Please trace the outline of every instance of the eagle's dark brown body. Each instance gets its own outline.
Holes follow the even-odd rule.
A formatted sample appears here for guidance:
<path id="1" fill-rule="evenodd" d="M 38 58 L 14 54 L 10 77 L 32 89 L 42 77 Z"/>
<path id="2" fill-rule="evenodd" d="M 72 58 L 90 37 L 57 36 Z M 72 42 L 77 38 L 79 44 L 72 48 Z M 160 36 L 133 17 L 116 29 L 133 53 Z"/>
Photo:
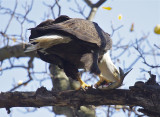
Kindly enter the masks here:
<path id="1" fill-rule="evenodd" d="M 67 76 L 73 78 L 73 79 L 77 79 L 80 75 L 78 71 L 79 68 L 83 68 L 91 72 L 96 74 L 100 74 L 100 71 L 98 67 L 98 61 L 105 52 L 111 48 L 112 42 L 108 34 L 103 31 L 96 23 L 87 20 L 79 19 L 74 19 L 70 18 L 67 16 L 61 16 L 55 20 L 48 20 L 44 22 L 43 22 L 36 27 L 31 29 L 30 41 L 32 42 L 35 38 L 46 35 L 60 35 L 70 37 L 71 41 L 67 43 L 62 43 L 51 46 L 53 47 L 45 48 L 39 48 L 37 51 L 41 59 L 47 62 L 58 65 L 62 68 L 63 68 Z M 36 44 L 34 41 L 32 44 Z"/>

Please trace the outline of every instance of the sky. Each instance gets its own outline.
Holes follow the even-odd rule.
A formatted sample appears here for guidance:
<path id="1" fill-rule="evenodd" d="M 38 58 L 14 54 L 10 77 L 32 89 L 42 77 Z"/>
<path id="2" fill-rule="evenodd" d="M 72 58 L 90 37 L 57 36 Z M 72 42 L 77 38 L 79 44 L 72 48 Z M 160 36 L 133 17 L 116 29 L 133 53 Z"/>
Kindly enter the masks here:
<path id="1" fill-rule="evenodd" d="M 123 27 L 115 33 L 112 38 L 114 44 L 120 37 L 124 39 L 124 43 L 137 39 L 141 37 L 145 34 L 149 34 L 148 40 L 152 45 L 155 44 L 160 45 L 160 36 L 155 34 L 153 31 L 155 26 L 160 23 L 160 0 L 109 0 L 99 8 L 93 21 L 98 23 L 101 28 L 108 33 L 112 33 L 111 26 L 111 21 L 114 27 L 117 27 L 123 25 Z M 27 74 L 24 69 L 13 69 L 4 72 L 2 76 L 0 76 L 0 91 L 4 92 L 9 90 L 12 88 L 13 80 L 14 78 L 14 82 L 18 82 L 20 80 L 26 80 Z M 44 2 L 41 0 L 35 1 L 34 2 L 32 13 L 28 15 L 33 19 L 39 24 L 41 22 L 46 19 L 43 14 L 48 12 L 48 10 L 42 3 Z M 32 113 L 32 112 L 24 114 L 25 109 L 17 108 L 13 110 L 12 117 L 26 117 L 30 116 L 31 117 L 43 115 L 49 117 L 53 116 L 53 113 L 51 113 L 45 108 L 41 108 L 36 111 Z M 127 88 L 135 83 L 137 77 L 141 77 L 141 73 L 140 73 L 138 68 L 143 65 L 141 60 L 132 67 L 134 68 L 131 73 L 127 76 L 124 82 L 125 86 L 123 87 Z M 60 4 L 62 7 L 62 14 L 67 15 L 73 18 L 83 18 L 82 16 L 73 12 L 69 8 L 75 9 L 77 8 L 74 2 L 67 2 L 67 0 L 61 0 Z M 20 91 L 35 91 L 39 87 L 39 83 L 36 81 L 32 81 L 28 86 L 17 89 Z M 35 66 L 34 71 L 41 71 L 45 70 L 44 66 L 47 64 L 37 59 L 34 62 Z M 7 23 L 10 17 L 6 15 L 0 15 L 1 22 L 0 26 L 0 30 L 4 30 Z M 20 31 L 20 26 L 15 22 L 11 23 L 11 28 L 7 31 L 12 34 Z M 14 7 L 14 0 L 1 0 L 1 5 L 13 9 Z M 138 55 L 135 53 L 131 53 L 133 54 L 129 57 L 120 58 L 127 63 L 131 63 L 131 61 Z M 25 2 L 25 0 L 17 0 L 19 1 L 17 12 L 23 13 L 24 12 L 21 7 Z M 49 79 L 42 83 L 43 86 L 47 87 L 47 89 L 51 89 L 52 85 Z M 0 109 L 0 117 L 9 117 L 5 109 Z M 27 65 L 28 58 L 21 60 L 15 60 L 17 65 L 21 63 Z M 134 32 L 132 33 L 129 31 L 132 23 L 134 23 Z M 98 109 L 97 113 L 100 112 L 101 114 L 100 116 L 102 117 L 106 114 L 102 110 Z M 116 117 L 121 113 L 122 116 L 125 116 L 122 111 L 118 113 L 116 113 L 111 117 Z M 8 67 L 8 61 L 4 61 L 2 68 Z M 103 6 L 106 7 L 110 6 L 113 9 L 109 11 L 102 8 Z M 25 27 L 30 28 L 35 26 L 30 24 L 25 24 Z M 85 8 L 85 15 L 88 16 L 89 8 Z M 118 20 L 117 16 L 120 14 L 122 15 L 122 20 Z M 52 3 L 52 0 L 46 0 L 46 3 Z M 116 66 L 122 66 L 122 63 L 116 63 Z M 43 76 L 37 75 L 38 78 L 43 78 Z M 85 5 L 81 0 L 81 6 Z M 148 58 L 149 61 L 152 61 L 152 58 Z M 10 45 L 15 45 L 11 41 Z M 27 35 L 28 33 L 28 37 L 30 33 L 28 30 Z M 2 47 L 1 45 L 0 43 L 0 47 Z M 30 1 L 32 0 L 27 0 Z M 114 53 L 117 54 L 119 53 Z"/>

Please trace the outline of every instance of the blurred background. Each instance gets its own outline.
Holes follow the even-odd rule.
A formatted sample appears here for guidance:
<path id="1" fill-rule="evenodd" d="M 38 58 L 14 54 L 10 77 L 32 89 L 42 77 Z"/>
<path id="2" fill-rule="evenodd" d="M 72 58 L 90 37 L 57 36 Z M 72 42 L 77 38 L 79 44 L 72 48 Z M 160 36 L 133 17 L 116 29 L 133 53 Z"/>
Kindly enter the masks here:
<path id="1" fill-rule="evenodd" d="M 0 72 L 0 92 L 15 91 L 36 91 L 37 88 L 43 86 L 50 90 L 53 88 L 59 90 L 65 90 L 72 89 L 72 84 L 62 71 L 57 66 L 51 65 L 40 60 L 36 53 L 31 53 L 26 55 L 23 51 L 24 49 L 24 44 L 27 43 L 30 33 L 29 29 L 48 19 L 54 19 L 61 15 L 67 15 L 72 18 L 81 18 L 90 20 L 98 23 L 101 28 L 106 32 L 110 34 L 113 41 L 113 46 L 110 52 L 112 59 L 117 67 L 121 67 L 125 72 L 133 68 L 133 70 L 128 74 L 120 88 L 127 89 L 137 81 L 146 81 L 149 77 L 148 71 L 150 71 L 157 76 L 157 82 L 160 82 L 160 1 L 158 0 L 0 0 Z M 11 108 L 11 114 L 7 114 L 6 109 L 0 109 L 0 117 L 33 117 L 37 116 L 58 117 L 66 117 L 64 116 L 74 117 L 72 108 L 66 107 L 63 108 L 59 107 L 42 107 L 40 108 Z M 132 117 L 142 115 L 142 113 L 137 113 L 137 107 L 130 109 L 129 107 L 120 105 L 116 106 L 112 105 L 108 106 L 103 106 L 93 107 L 95 106 L 86 107 L 91 114 L 87 114 L 83 109 L 78 113 L 83 117 L 114 117 L 118 116 L 125 117 Z M 98 78 L 92 74 L 81 70 L 84 82 L 94 85 Z M 61 76 L 56 75 L 61 73 Z"/>

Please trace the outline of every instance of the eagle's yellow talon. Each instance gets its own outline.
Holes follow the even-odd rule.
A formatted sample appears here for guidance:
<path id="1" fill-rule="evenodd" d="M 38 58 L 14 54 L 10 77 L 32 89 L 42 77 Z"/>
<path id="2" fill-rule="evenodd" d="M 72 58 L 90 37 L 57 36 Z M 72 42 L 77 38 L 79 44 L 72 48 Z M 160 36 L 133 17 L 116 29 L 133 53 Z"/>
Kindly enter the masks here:
<path id="1" fill-rule="evenodd" d="M 86 87 L 90 87 L 92 86 L 85 83 L 85 82 L 81 80 L 81 78 L 78 79 L 78 80 L 80 83 L 80 88 L 77 89 L 83 88 L 84 90 Z"/>
<path id="2" fill-rule="evenodd" d="M 98 75 L 100 80 L 93 86 L 96 88 L 100 87 L 98 86 L 103 86 L 103 83 L 107 84 L 108 83 L 112 83 L 110 81 L 105 79 L 100 75 Z"/>
<path id="3" fill-rule="evenodd" d="M 101 84 L 101 83 L 104 81 L 100 80 L 93 86 L 96 88 L 98 88 Z"/>

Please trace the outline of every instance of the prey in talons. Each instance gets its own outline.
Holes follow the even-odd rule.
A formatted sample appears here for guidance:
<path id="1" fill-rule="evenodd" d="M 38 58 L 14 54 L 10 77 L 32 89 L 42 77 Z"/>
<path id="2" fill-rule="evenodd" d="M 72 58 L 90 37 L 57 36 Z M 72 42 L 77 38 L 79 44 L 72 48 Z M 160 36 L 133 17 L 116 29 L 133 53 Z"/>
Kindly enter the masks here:
<path id="1" fill-rule="evenodd" d="M 102 89 L 109 89 L 107 90 L 111 89 L 120 88 L 118 87 L 122 86 L 125 76 L 132 70 L 131 68 L 128 72 L 124 73 L 122 69 L 119 67 L 119 73 L 118 71 L 120 78 L 115 78 L 115 81 L 110 81 L 99 75 L 100 80 L 94 85 L 95 88 Z"/>

